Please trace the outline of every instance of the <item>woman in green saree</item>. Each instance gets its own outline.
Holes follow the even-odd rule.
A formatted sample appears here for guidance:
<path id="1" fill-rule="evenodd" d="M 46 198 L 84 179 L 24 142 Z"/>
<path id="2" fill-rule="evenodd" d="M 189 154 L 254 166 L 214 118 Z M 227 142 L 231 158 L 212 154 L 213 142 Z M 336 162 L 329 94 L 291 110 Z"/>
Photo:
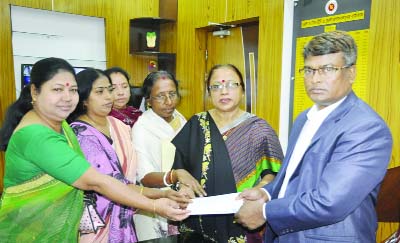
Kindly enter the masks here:
<path id="1" fill-rule="evenodd" d="M 78 102 L 77 84 L 73 67 L 63 59 L 57 58 L 47 58 L 37 62 L 33 67 L 31 75 L 31 84 L 25 87 L 17 101 L 9 107 L 3 126 L 0 131 L 0 148 L 5 151 L 5 169 L 4 184 L 5 188 L 0 203 L 0 238 L 2 242 L 77 242 L 79 225 L 83 210 L 83 190 L 92 190 L 104 195 L 117 203 L 157 213 L 163 216 L 176 220 L 181 220 L 187 217 L 187 211 L 180 208 L 178 203 L 165 198 L 153 200 L 145 197 L 137 190 L 132 189 L 119 181 L 109 176 L 98 173 L 83 157 L 76 139 L 68 124 L 64 121 L 75 108 Z"/>

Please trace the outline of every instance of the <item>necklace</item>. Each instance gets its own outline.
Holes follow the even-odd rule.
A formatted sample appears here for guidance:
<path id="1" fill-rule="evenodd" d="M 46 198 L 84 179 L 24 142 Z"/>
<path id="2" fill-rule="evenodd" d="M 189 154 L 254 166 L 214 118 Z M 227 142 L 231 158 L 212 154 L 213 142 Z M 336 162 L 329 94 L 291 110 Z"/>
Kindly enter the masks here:
<path id="1" fill-rule="evenodd" d="M 222 134 L 223 140 L 226 141 L 228 137 L 233 131 L 235 128 L 232 128 Z"/>
<path id="2" fill-rule="evenodd" d="M 105 124 L 100 124 L 93 119 L 88 115 L 87 114 L 83 116 L 85 117 L 80 118 L 82 119 L 81 120 L 85 121 L 95 128 L 100 132 L 107 136 L 107 137 L 111 137 L 110 135 L 110 131 L 109 124 L 106 118 L 105 119 Z"/>

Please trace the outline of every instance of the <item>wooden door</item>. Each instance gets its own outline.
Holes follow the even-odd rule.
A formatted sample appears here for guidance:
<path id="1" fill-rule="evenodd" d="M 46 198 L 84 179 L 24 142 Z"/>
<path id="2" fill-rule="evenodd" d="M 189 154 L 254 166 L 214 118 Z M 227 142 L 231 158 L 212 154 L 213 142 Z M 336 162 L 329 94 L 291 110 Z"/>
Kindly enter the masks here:
<path id="1" fill-rule="evenodd" d="M 207 76 L 209 71 L 214 65 L 219 64 L 225 64 L 229 63 L 234 65 L 243 73 L 245 69 L 244 64 L 244 56 L 242 40 L 242 31 L 241 27 L 237 27 L 229 29 L 230 35 L 223 38 L 217 36 L 213 36 L 213 32 L 207 32 L 207 47 L 206 66 L 205 83 L 207 80 Z M 204 109 L 207 110 L 213 108 L 209 94 L 206 86 L 204 97 Z"/>
<path id="2" fill-rule="evenodd" d="M 252 23 L 229 29 L 230 35 L 222 38 L 218 36 L 213 36 L 213 32 L 207 32 L 206 55 L 206 73 L 204 79 L 206 83 L 209 70 L 216 64 L 225 64 L 229 63 L 234 65 L 239 69 L 243 76 L 246 92 L 240 108 L 244 110 L 255 113 L 255 109 L 257 78 L 258 40 L 258 23 Z M 212 108 L 211 100 L 208 93 L 207 88 L 205 88 L 204 97 L 204 110 L 208 110 Z"/>

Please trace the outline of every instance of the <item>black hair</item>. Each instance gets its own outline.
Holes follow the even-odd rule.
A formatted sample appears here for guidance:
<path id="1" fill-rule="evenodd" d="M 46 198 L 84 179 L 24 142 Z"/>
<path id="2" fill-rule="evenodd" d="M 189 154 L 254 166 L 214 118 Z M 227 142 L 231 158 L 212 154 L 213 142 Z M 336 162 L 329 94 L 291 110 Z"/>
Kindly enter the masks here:
<path id="1" fill-rule="evenodd" d="M 210 91 L 210 84 L 211 78 L 214 73 L 217 69 L 226 68 L 230 69 L 236 73 L 239 77 L 240 81 L 240 85 L 241 85 L 243 91 L 245 91 L 245 85 L 243 80 L 243 76 L 239 69 L 235 66 L 232 64 L 217 64 L 212 67 L 208 74 L 207 81 L 207 89 L 209 93 Z"/>
<path id="2" fill-rule="evenodd" d="M 167 71 L 161 70 L 159 71 L 149 73 L 145 79 L 144 80 L 142 88 L 142 93 L 145 99 L 149 99 L 151 94 L 151 91 L 156 81 L 163 77 L 167 78 L 173 81 L 176 87 L 176 90 L 179 98 L 180 96 L 178 88 L 178 82 L 175 78 L 174 75 Z"/>
<path id="3" fill-rule="evenodd" d="M 357 60 L 357 46 L 354 39 L 351 35 L 344 31 L 336 30 L 337 31 L 324 32 L 313 37 L 307 44 L 304 48 L 303 53 L 304 60 L 305 59 L 311 56 L 317 56 L 329 54 L 334 53 L 338 53 L 343 52 L 343 57 L 346 65 L 348 66 L 355 65 Z"/>
<path id="4" fill-rule="evenodd" d="M 112 67 L 108 69 L 107 69 L 104 71 L 106 75 L 111 76 L 111 74 L 116 73 L 121 73 L 127 80 L 129 85 L 129 83 L 130 77 L 128 73 L 128 72 L 123 69 L 119 67 Z"/>
<path id="5" fill-rule="evenodd" d="M 107 77 L 108 80 L 111 85 L 112 83 L 110 78 L 104 71 L 97 69 L 92 68 L 88 68 L 78 73 L 76 78 L 77 80 L 78 87 L 79 101 L 76 108 L 70 115 L 67 119 L 69 123 L 74 121 L 80 116 L 86 114 L 87 110 L 86 105 L 85 107 L 84 103 L 89 97 L 92 90 L 93 84 L 97 79 L 103 76 Z"/>
<path id="6" fill-rule="evenodd" d="M 141 92 L 141 87 L 137 86 L 132 86 L 129 81 L 130 80 L 130 76 L 127 71 L 123 69 L 120 67 L 115 66 L 105 70 L 104 72 L 111 78 L 111 74 L 115 73 L 119 73 L 121 74 L 127 79 L 130 90 L 130 97 L 128 102 L 127 105 L 131 105 L 136 108 L 139 108 L 142 100 L 143 96 Z"/>
<path id="7" fill-rule="evenodd" d="M 76 77 L 74 69 L 66 60 L 59 58 L 51 57 L 40 60 L 33 65 L 30 78 L 31 78 L 31 83 L 23 88 L 18 99 L 8 107 L 3 124 L 0 130 L 0 150 L 5 151 L 7 148 L 8 143 L 12 134 L 24 115 L 33 108 L 32 103 L 31 88 L 32 84 L 39 93 L 43 84 L 52 79 L 55 75 L 61 71 L 65 71 L 71 73 L 74 77 Z"/>

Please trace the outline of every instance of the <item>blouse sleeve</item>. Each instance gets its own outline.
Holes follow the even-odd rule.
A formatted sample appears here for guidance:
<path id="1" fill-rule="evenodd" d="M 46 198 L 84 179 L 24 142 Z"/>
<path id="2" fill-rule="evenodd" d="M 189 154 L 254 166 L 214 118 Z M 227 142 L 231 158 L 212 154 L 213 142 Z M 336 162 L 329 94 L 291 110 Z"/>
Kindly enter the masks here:
<path id="1" fill-rule="evenodd" d="M 33 126 L 31 127 L 27 127 L 25 133 L 19 133 L 19 139 L 21 144 L 25 144 L 23 152 L 25 157 L 30 159 L 33 163 L 45 172 L 53 177 L 71 185 L 86 172 L 90 165 L 87 161 L 73 150 L 68 144 L 66 138 L 62 135 L 55 132 L 44 126 Z"/>

